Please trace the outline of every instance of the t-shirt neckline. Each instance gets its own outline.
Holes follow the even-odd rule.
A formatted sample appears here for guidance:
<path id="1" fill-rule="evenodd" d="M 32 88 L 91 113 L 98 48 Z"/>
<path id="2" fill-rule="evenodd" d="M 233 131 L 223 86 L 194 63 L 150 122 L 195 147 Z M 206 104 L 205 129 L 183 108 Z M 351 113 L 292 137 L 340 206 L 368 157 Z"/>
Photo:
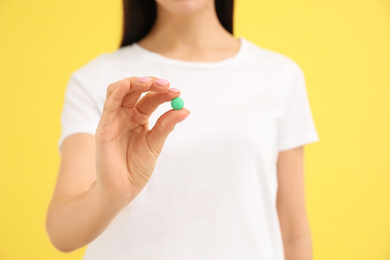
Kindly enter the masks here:
<path id="1" fill-rule="evenodd" d="M 205 62 L 180 60 L 167 57 L 155 52 L 149 50 L 141 46 L 137 43 L 133 43 L 134 48 L 148 57 L 154 60 L 169 64 L 185 67 L 198 68 L 213 68 L 229 64 L 234 62 L 240 59 L 243 54 L 246 47 L 246 43 L 244 37 L 237 37 L 240 41 L 240 47 L 238 51 L 232 56 L 219 61 Z"/>

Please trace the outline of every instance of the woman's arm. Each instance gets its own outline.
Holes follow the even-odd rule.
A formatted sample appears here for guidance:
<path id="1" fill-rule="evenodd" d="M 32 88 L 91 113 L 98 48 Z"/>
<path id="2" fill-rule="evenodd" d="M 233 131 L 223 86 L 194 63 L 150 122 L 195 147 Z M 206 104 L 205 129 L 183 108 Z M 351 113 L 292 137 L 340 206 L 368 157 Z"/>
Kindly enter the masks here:
<path id="1" fill-rule="evenodd" d="M 97 189 L 95 185 L 96 176 L 95 165 L 95 136 L 88 134 L 75 134 L 65 139 L 61 148 L 62 157 L 55 191 L 47 213 L 46 228 L 53 245 L 60 251 L 67 252 L 77 249 L 87 244 L 96 238 L 108 225 L 112 220 L 127 203 L 126 199 L 118 197 L 114 198 Z"/>
<path id="2" fill-rule="evenodd" d="M 277 167 L 278 184 L 277 203 L 277 207 L 283 240 L 286 260 L 312 260 L 312 249 L 310 228 L 307 216 L 305 203 L 304 182 L 304 145 L 290 150 L 279 152 Z"/>
<path id="3" fill-rule="evenodd" d="M 174 89 L 169 89 L 169 81 L 150 77 L 146 78 L 130 77 L 111 84 L 107 89 L 107 96 L 95 136 L 88 134 L 75 134 L 65 139 L 61 147 L 62 155 L 58 179 L 54 194 L 47 213 L 46 228 L 50 238 L 55 247 L 62 251 L 71 251 L 87 244 L 100 235 L 113 219 L 126 205 L 130 203 L 145 186 L 151 177 L 157 159 L 169 134 L 174 128 L 177 123 L 183 120 L 189 115 L 189 111 L 184 108 L 180 110 L 171 110 L 161 115 L 150 131 L 148 125 L 148 119 L 158 106 L 179 96 L 180 92 Z M 142 98 L 142 93 L 146 93 Z"/>

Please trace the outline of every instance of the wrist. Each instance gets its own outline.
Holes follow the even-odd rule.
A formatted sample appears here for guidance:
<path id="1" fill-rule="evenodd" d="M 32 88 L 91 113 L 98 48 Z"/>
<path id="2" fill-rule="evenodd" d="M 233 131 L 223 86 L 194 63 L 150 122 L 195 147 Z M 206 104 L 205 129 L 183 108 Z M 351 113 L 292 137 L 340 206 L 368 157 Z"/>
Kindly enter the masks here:
<path id="1" fill-rule="evenodd" d="M 95 201 L 97 205 L 103 206 L 105 208 L 111 208 L 115 210 L 120 210 L 127 206 L 130 202 L 132 199 L 131 200 L 131 195 L 127 193 L 118 193 L 117 191 L 110 189 L 106 188 L 106 187 L 96 180 L 90 185 L 90 187 L 88 193 L 91 197 L 93 201 Z"/>

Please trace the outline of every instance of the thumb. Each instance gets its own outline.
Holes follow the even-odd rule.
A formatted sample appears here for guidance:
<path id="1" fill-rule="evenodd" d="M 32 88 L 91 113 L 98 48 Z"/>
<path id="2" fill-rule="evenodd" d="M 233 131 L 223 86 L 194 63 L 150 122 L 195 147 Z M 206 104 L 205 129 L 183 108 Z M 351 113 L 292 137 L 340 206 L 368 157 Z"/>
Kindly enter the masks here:
<path id="1" fill-rule="evenodd" d="M 149 143 L 149 147 L 160 153 L 167 138 L 170 133 L 174 128 L 176 124 L 184 120 L 190 115 L 190 111 L 184 108 L 180 110 L 170 110 L 162 115 L 157 121 L 153 128 L 149 132 L 147 136 L 147 142 Z"/>

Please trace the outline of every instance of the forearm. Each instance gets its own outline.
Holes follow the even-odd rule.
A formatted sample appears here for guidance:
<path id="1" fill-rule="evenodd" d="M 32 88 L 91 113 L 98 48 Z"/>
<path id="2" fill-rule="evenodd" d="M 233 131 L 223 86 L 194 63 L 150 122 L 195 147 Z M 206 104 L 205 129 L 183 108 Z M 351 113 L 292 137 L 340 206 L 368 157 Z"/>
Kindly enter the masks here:
<path id="1" fill-rule="evenodd" d="M 302 237 L 283 241 L 284 245 L 285 256 L 285 260 L 311 260 L 313 259 L 312 252 L 312 243 L 310 233 L 306 236 Z"/>
<path id="2" fill-rule="evenodd" d="M 114 218 L 127 204 L 125 200 L 117 197 L 115 198 L 108 196 L 103 192 L 93 183 L 88 191 L 77 196 L 62 198 L 53 198 L 48 210 L 46 225 L 47 231 L 54 246 L 61 251 L 69 252 L 86 245 L 92 241 L 103 232 Z"/>

